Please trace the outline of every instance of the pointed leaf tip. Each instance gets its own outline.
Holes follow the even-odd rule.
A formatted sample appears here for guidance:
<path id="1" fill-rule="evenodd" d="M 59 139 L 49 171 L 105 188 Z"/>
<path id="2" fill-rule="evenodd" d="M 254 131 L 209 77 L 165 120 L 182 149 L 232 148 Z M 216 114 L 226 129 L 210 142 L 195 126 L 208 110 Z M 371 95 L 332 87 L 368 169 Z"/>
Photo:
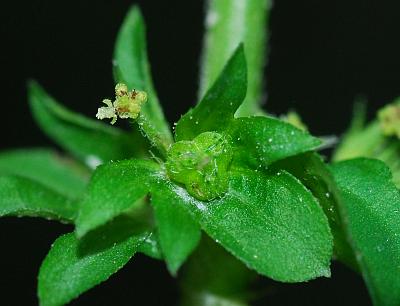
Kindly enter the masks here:
<path id="1" fill-rule="evenodd" d="M 175 131 L 175 137 L 177 141 L 182 140 L 191 140 L 201 133 L 209 131 L 221 131 L 227 128 L 234 118 L 234 115 L 246 96 L 247 88 L 247 67 L 243 44 L 240 44 L 234 52 L 217 79 L 196 107 L 184 115 L 177 123 Z"/>
<path id="2" fill-rule="evenodd" d="M 152 79 L 150 65 L 147 56 L 146 27 L 140 9 L 136 6 L 132 6 L 129 10 L 122 24 L 118 33 L 114 49 L 114 57 L 113 64 L 115 81 L 118 83 L 125 83 L 130 88 L 146 91 L 148 95 L 148 102 L 144 105 L 138 118 L 139 127 L 144 133 L 149 140 L 159 151 L 163 156 L 172 142 L 172 135 L 167 121 L 162 110 Z"/>

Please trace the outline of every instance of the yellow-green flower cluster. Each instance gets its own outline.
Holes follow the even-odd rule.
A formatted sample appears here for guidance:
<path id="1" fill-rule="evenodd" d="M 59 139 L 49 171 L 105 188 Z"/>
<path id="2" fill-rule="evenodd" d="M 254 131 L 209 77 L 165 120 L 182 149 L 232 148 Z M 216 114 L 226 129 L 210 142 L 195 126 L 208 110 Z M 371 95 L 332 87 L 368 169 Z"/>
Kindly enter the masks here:
<path id="1" fill-rule="evenodd" d="M 114 124 L 117 120 L 118 117 L 124 119 L 130 118 L 135 119 L 139 116 L 141 109 L 142 104 L 147 101 L 147 96 L 146 92 L 134 89 L 128 92 L 128 87 L 124 84 L 120 83 L 115 86 L 115 98 L 114 102 L 109 99 L 104 99 L 103 103 L 107 105 L 104 107 L 100 107 L 95 117 L 101 120 L 107 118 L 112 119 L 110 124 Z"/>

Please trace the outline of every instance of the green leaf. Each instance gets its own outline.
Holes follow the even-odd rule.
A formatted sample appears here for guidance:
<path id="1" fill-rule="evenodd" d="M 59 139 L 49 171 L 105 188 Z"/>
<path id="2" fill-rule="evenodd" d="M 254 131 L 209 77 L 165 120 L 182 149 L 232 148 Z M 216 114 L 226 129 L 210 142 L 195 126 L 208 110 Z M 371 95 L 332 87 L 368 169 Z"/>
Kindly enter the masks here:
<path id="1" fill-rule="evenodd" d="M 76 230 L 78 237 L 81 237 L 91 230 L 106 223 L 122 213 L 126 212 L 134 207 L 141 207 L 143 203 L 142 199 L 149 193 L 152 180 L 151 177 L 159 168 L 157 164 L 151 161 L 145 160 L 124 160 L 126 161 L 113 162 L 100 166 L 96 169 L 89 184 L 88 188 L 80 204 L 81 208 L 76 223 Z"/>
<path id="2" fill-rule="evenodd" d="M 327 219 L 322 210 L 310 192 L 296 179 L 286 172 L 280 172 L 274 175 L 269 175 L 249 171 L 232 174 L 229 191 L 222 198 L 208 202 L 201 202 L 191 197 L 182 189 L 174 188 L 186 203 L 185 207 L 190 208 L 195 217 L 199 220 L 203 229 L 215 240 L 251 268 L 262 274 L 279 281 L 292 282 L 304 281 L 318 277 L 330 275 L 329 265 L 332 252 L 332 238 Z"/>
<path id="3" fill-rule="evenodd" d="M 139 247 L 137 252 L 140 252 L 151 258 L 160 260 L 164 258 L 163 257 L 160 245 L 159 240 L 155 232 L 151 232 Z"/>
<path id="4" fill-rule="evenodd" d="M 164 155 L 172 141 L 171 131 L 162 111 L 156 92 L 153 85 L 150 68 L 147 57 L 146 34 L 145 24 L 139 9 L 134 6 L 129 11 L 120 29 L 116 42 L 114 53 L 114 71 L 116 82 L 120 82 L 124 83 L 131 89 L 139 89 L 147 92 L 148 96 L 148 101 L 143 106 L 138 121 L 139 125 L 154 146 L 155 145 Z"/>
<path id="5" fill-rule="evenodd" d="M 346 226 L 346 230 L 365 280 L 375 305 L 395 306 L 400 304 L 400 193 L 391 180 L 391 172 L 384 163 L 377 160 L 361 158 L 337 163 L 332 165 L 331 169 L 340 191 L 343 199 L 341 207 L 341 213 Z"/>
<path id="6" fill-rule="evenodd" d="M 233 119 L 236 111 L 243 101 L 246 95 L 247 81 L 247 71 L 246 62 L 243 45 L 239 45 L 220 75 L 211 88 L 207 92 L 199 104 L 195 108 L 191 110 L 182 117 L 177 124 L 175 131 L 175 137 L 177 141 L 184 140 L 191 140 L 199 134 L 208 131 L 222 131 L 228 127 Z"/>
<path id="7" fill-rule="evenodd" d="M 292 157 L 279 161 L 272 166 L 278 170 L 283 169 L 289 172 L 301 181 L 303 185 L 307 187 L 318 201 L 328 218 L 330 226 L 334 239 L 334 252 L 336 257 L 343 262 L 354 269 L 359 270 L 355 256 L 345 234 L 343 221 L 340 216 L 339 209 L 339 203 L 342 199 L 335 181 L 327 166 L 319 155 L 313 152 L 311 152 Z"/>
<path id="8" fill-rule="evenodd" d="M 226 62 L 231 54 L 240 42 L 243 42 L 245 47 L 248 66 L 248 72 L 249 80 L 247 96 L 243 103 L 238 110 L 237 115 L 242 116 L 259 115 L 261 112 L 260 104 L 263 93 L 263 71 L 265 63 L 268 30 L 269 9 L 272 4 L 270 0 L 263 0 L 241 1 L 229 0 L 227 1 L 208 1 L 207 17 L 205 23 L 205 30 L 204 47 L 202 57 L 200 92 L 201 96 L 217 78 Z"/>
<path id="9" fill-rule="evenodd" d="M 189 255 L 196 247 L 201 237 L 201 233 L 199 223 L 195 222 L 189 212 L 184 208 L 185 202 L 173 191 L 171 187 L 166 185 L 172 184 L 167 181 L 159 180 L 158 184 L 152 189 L 151 202 L 154 208 L 155 218 L 161 248 L 169 270 L 174 276 L 179 268 Z"/>
<path id="10" fill-rule="evenodd" d="M 393 137 L 387 137 L 377 152 L 372 156 L 365 156 L 368 157 L 375 158 L 380 160 L 384 162 L 390 169 L 392 173 L 393 177 L 393 181 L 397 188 L 400 188 L 400 140 Z"/>
<path id="11" fill-rule="evenodd" d="M 103 165 L 97 168 L 89 185 L 88 189 L 81 202 L 79 215 L 76 221 L 76 231 L 79 238 L 92 230 L 108 222 L 120 214 L 137 214 L 147 204 L 143 200 L 150 192 L 152 196 L 152 202 L 155 209 L 155 219 L 158 229 L 157 236 L 150 241 L 144 241 L 149 245 L 142 245 L 140 251 L 153 257 L 160 258 L 158 247 L 159 242 L 163 254 L 167 261 L 170 271 L 174 273 L 196 245 L 200 235 L 199 226 L 191 221 L 191 216 L 173 201 L 180 200 L 170 193 L 164 193 L 165 189 L 162 184 L 166 184 L 160 176 L 160 170 L 158 165 L 152 161 L 140 160 L 127 160 Z M 141 219 L 150 219 L 147 215 Z M 174 238 L 173 244 L 170 242 Z"/>
<path id="12" fill-rule="evenodd" d="M 0 153 L 0 175 L 14 175 L 31 179 L 67 197 L 76 198 L 81 195 L 85 188 L 89 177 L 89 171 L 84 167 L 73 160 L 65 157 L 49 149 L 19 149 Z"/>
<path id="13" fill-rule="evenodd" d="M 56 240 L 47 256 L 41 266 L 38 279 L 38 293 L 41 306 L 57 306 L 66 304 L 77 297 L 84 292 L 106 280 L 113 274 L 123 267 L 133 256 L 142 242 L 148 234 L 144 229 L 137 226 L 136 220 L 133 221 L 128 218 L 119 218 L 109 225 L 99 229 L 87 236 L 82 240 L 78 240 L 73 232 L 72 233 L 62 236 Z"/>
<path id="14" fill-rule="evenodd" d="M 231 135 L 234 145 L 239 148 L 236 151 L 236 160 L 241 164 L 246 164 L 253 168 L 266 166 L 278 160 L 316 149 L 322 142 L 318 139 L 313 137 L 308 133 L 293 126 L 283 121 L 269 117 L 252 117 L 248 118 L 238 118 L 234 120 L 228 132 Z"/>
<path id="15" fill-rule="evenodd" d="M 38 183 L 26 178 L 13 176 L 0 176 L 0 216 L 22 216 L 43 217 L 49 219 L 54 219 L 69 222 L 73 221 L 78 210 L 76 204 L 69 199 L 53 191 L 39 183 Z"/>
<path id="16" fill-rule="evenodd" d="M 29 98 L 34 118 L 45 133 L 63 148 L 84 162 L 90 167 L 93 168 L 99 164 L 107 161 L 143 155 L 142 148 L 138 144 L 143 142 L 139 135 L 136 137 L 127 133 L 98 121 L 89 119 L 81 115 L 71 111 L 55 101 L 52 97 L 48 95 L 40 85 L 35 82 L 29 82 Z"/>

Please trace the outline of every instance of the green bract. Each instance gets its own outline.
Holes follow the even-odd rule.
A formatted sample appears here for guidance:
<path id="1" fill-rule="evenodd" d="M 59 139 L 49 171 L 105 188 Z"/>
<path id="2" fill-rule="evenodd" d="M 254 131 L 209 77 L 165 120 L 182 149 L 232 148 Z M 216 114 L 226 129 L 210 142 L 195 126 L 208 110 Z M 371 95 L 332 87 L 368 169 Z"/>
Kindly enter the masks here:
<path id="1" fill-rule="evenodd" d="M 398 128 L 398 105 L 386 108 L 380 114 L 381 123 L 374 121 L 365 128 L 362 116 L 358 115 L 335 155 L 336 160 L 364 156 L 375 157 L 387 162 L 394 175 L 394 182 L 389 169 L 382 162 L 371 159 L 353 159 L 329 165 L 316 151 L 322 142 L 308 133 L 295 115 L 285 121 L 263 114 L 260 108 L 261 83 L 265 30 L 259 30 L 265 20 L 269 0 L 250 1 L 210 1 L 208 16 L 216 13 L 219 19 L 207 23 L 206 46 L 203 58 L 201 92 L 205 93 L 198 104 L 180 118 L 173 134 L 164 116 L 153 83 L 146 52 L 145 25 L 139 9 L 134 7 L 129 11 L 117 37 L 113 61 L 116 84 L 114 101 L 106 99 L 96 115 L 98 119 L 110 118 L 113 125 L 118 118 L 132 120 L 132 131 L 126 131 L 72 112 L 54 100 L 35 82 L 29 82 L 29 99 L 34 117 L 44 132 L 56 142 L 66 154 L 61 154 L 48 149 L 28 149 L 0 153 L 0 216 L 36 216 L 75 224 L 75 231 L 62 236 L 55 241 L 40 269 L 38 283 L 39 300 L 42 306 L 63 305 L 105 280 L 120 269 L 138 252 L 165 262 L 172 276 L 181 275 L 182 305 L 246 305 L 252 294 L 249 289 L 258 274 L 283 282 L 303 282 L 319 277 L 329 277 L 332 256 L 362 273 L 375 305 L 392 306 L 400 305 L 400 194 L 398 188 L 400 181 L 399 147 Z"/>
<path id="2" fill-rule="evenodd" d="M 180 141 L 174 144 L 169 150 L 166 165 L 167 173 L 171 180 L 184 184 L 188 192 L 193 196 L 201 200 L 211 200 L 222 195 L 228 189 L 228 171 L 233 155 L 229 140 L 226 136 L 213 132 L 206 132 L 199 135 L 192 141 Z"/>

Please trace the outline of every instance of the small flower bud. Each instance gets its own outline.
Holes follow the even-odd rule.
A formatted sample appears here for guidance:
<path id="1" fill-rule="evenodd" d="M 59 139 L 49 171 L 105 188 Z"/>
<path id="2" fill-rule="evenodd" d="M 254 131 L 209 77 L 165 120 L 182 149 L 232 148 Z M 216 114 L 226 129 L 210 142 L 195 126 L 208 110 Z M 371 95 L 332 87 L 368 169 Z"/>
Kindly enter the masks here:
<path id="1" fill-rule="evenodd" d="M 115 93 L 116 97 L 120 97 L 125 96 L 128 94 L 128 89 L 127 85 L 126 85 L 122 83 L 118 83 L 115 87 Z"/>

